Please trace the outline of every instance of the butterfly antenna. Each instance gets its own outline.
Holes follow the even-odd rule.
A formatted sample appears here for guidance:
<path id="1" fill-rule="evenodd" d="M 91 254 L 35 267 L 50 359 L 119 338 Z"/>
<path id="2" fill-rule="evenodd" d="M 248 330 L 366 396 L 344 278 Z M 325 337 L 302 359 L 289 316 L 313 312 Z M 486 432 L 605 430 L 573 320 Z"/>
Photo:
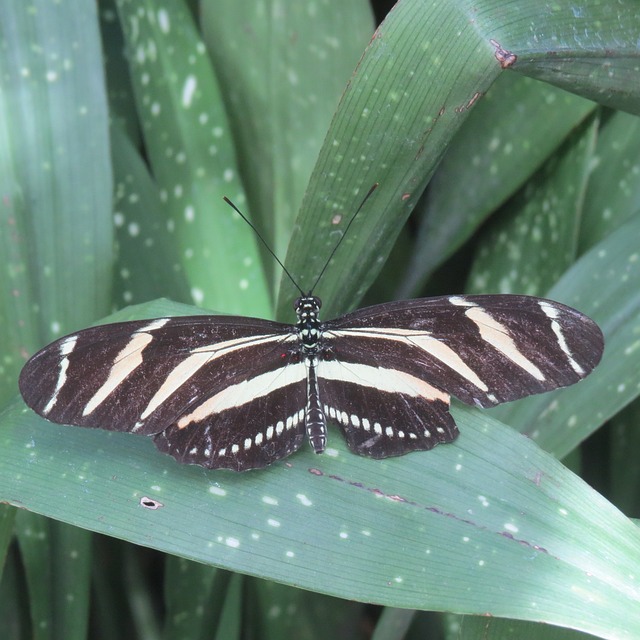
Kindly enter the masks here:
<path id="1" fill-rule="evenodd" d="M 246 223 L 250 226 L 264 246 L 270 254 L 280 266 L 303 297 L 305 294 L 303 290 L 302 290 L 286 267 L 270 247 L 266 241 L 255 226 L 239 209 L 227 196 L 223 196 L 224 201 L 236 211 Z"/>
<path id="2" fill-rule="evenodd" d="M 309 293 L 310 296 L 324 274 L 332 259 L 346 236 L 349 229 L 359 213 L 371 195 L 380 184 L 376 182 L 371 187 L 356 210 L 343 232 L 341 238 L 333 249 Z"/>

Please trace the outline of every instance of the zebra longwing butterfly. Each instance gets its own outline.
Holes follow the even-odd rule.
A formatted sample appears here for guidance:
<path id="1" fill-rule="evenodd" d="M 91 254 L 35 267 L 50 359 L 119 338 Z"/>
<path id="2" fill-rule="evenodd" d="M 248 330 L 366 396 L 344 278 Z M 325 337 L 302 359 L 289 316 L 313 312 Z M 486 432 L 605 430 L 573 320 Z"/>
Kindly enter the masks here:
<path id="1" fill-rule="evenodd" d="M 570 385 L 587 376 L 601 359 L 604 337 L 596 324 L 578 311 L 553 301 L 518 295 L 449 296 L 395 302 L 368 307 L 326 322 L 319 321 L 320 299 L 310 294 L 297 299 L 295 326 L 247 317 L 207 316 L 163 318 L 98 326 L 61 338 L 34 355 L 22 369 L 19 384 L 23 398 L 34 411 L 52 422 L 152 435 L 156 446 L 181 462 L 240 471 L 264 467 L 300 449 L 306 435 L 316 454 L 326 449 L 327 420 L 338 424 L 351 450 L 360 455 L 383 459 L 453 441 L 459 433 L 449 410 L 450 394 L 467 404 L 485 407 Z"/>
<path id="2" fill-rule="evenodd" d="M 301 294 L 294 305 L 298 321 L 292 326 L 256 318 L 225 316 L 175 317 L 102 325 L 60 338 L 34 355 L 22 369 L 18 386 L 27 405 L 51 422 L 152 435 L 157 448 L 184 463 L 243 471 L 267 466 L 299 449 L 306 436 L 316 454 L 325 450 L 327 439 L 327 419 L 340 427 L 350 449 L 360 455 L 383 458 L 431 448 L 454 440 L 459 433 L 449 409 L 451 394 L 467 404 L 488 407 L 572 384 L 587 376 L 599 362 L 603 349 L 603 335 L 592 319 L 569 307 L 549 300 L 519 295 L 449 296 L 396 302 L 368 307 L 326 322 L 319 321 L 320 299 L 312 293 L 363 205 L 378 185 L 373 185 L 352 217 L 308 294 L 304 293 L 249 220 L 225 197 L 256 233 Z"/>

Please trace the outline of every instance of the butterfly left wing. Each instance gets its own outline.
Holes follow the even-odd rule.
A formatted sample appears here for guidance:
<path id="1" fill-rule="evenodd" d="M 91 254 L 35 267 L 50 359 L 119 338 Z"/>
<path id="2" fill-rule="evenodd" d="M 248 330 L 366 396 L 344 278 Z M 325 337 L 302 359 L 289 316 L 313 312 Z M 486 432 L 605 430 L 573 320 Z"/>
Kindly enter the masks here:
<path id="1" fill-rule="evenodd" d="M 319 383 L 331 418 L 334 413 L 352 449 L 360 454 L 380 457 L 431 448 L 437 444 L 455 439 L 457 431 L 448 411 L 450 394 L 468 404 L 487 407 L 572 384 L 587 376 L 600 360 L 603 349 L 603 334 L 594 322 L 574 309 L 552 301 L 527 296 L 505 295 L 439 297 L 397 302 L 365 308 L 324 324 L 322 361 L 318 369 Z M 348 395 L 338 387 L 342 378 L 352 390 Z"/>
<path id="2" fill-rule="evenodd" d="M 306 370 L 297 356 L 297 339 L 289 326 L 258 319 L 224 316 L 194 316 L 130 322 L 98 326 L 62 338 L 41 350 L 25 365 L 20 375 L 19 386 L 26 403 L 39 414 L 52 422 L 155 435 L 157 446 L 180 460 L 210 467 L 227 467 L 241 470 L 264 466 L 300 447 L 304 437 L 304 424 L 300 420 L 306 401 Z"/>

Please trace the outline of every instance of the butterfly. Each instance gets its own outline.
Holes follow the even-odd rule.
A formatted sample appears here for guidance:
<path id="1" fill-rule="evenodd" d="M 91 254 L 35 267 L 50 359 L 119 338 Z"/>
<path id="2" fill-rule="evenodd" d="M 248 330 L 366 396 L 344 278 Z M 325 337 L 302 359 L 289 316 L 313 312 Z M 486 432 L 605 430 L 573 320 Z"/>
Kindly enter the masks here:
<path id="1" fill-rule="evenodd" d="M 580 312 L 551 300 L 519 295 L 459 295 L 399 301 L 367 307 L 325 322 L 320 320 L 321 298 L 303 291 L 295 303 L 296 323 L 286 324 L 255 318 L 219 315 L 163 318 L 102 325 L 62 337 L 35 354 L 24 366 L 18 383 L 26 405 L 51 422 L 151 435 L 158 449 L 185 463 L 240 471 L 262 468 L 297 451 L 307 439 L 314 452 L 321 453 L 327 446 L 327 422 L 336 423 L 353 453 L 379 459 L 427 449 L 455 440 L 459 432 L 449 410 L 452 395 L 466 404 L 487 407 L 570 385 L 586 377 L 601 360 L 605 340 L 597 324 Z"/>

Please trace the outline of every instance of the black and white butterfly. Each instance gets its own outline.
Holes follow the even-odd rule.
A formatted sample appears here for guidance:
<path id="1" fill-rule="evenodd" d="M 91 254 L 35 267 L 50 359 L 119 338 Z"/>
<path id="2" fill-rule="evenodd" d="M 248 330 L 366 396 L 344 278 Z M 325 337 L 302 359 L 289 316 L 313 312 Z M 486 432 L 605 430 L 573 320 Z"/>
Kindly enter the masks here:
<path id="1" fill-rule="evenodd" d="M 573 384 L 588 375 L 600 360 L 604 342 L 598 326 L 579 311 L 552 301 L 517 295 L 446 296 L 395 302 L 365 308 L 324 323 L 319 321 L 320 300 L 313 296 L 300 297 L 296 303 L 297 323 L 292 325 L 245 317 L 221 316 L 174 317 L 98 326 L 64 337 L 38 352 L 24 367 L 18 384 L 27 405 L 52 422 L 152 435 L 158 448 L 182 462 L 239 471 L 263 467 L 296 451 L 307 437 L 317 454 L 326 449 L 326 421 L 338 423 L 352 452 L 376 458 L 400 455 L 453 441 L 459 432 L 448 410 L 450 394 L 468 404 L 486 407 Z"/>
<path id="2" fill-rule="evenodd" d="M 23 397 L 31 409 L 52 422 L 152 435 L 157 447 L 182 462 L 241 471 L 264 467 L 300 449 L 306 437 L 316 454 L 326 449 L 328 421 L 338 424 L 353 453 L 383 459 L 453 441 L 459 433 L 449 410 L 450 394 L 470 405 L 487 407 L 573 384 L 588 375 L 599 362 L 603 349 L 603 334 L 593 321 L 574 309 L 550 300 L 518 295 L 449 296 L 394 302 L 365 308 L 326 322 L 319 321 L 320 299 L 309 293 L 295 301 L 296 324 L 283 324 L 256 318 L 212 315 L 153 319 L 98 326 L 61 338 L 34 355 L 23 368 L 18 382 Z"/>

